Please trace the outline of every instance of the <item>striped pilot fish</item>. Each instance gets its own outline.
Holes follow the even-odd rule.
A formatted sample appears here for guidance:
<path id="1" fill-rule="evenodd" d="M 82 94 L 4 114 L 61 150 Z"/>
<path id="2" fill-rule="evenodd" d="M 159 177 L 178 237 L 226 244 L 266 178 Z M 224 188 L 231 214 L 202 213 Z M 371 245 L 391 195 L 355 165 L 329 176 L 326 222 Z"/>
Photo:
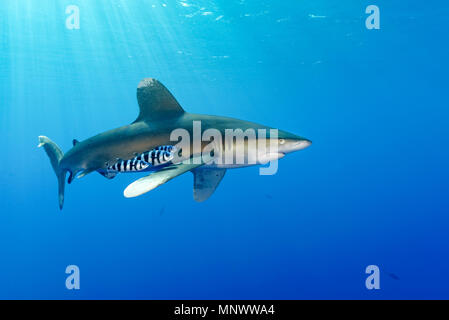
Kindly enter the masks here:
<path id="1" fill-rule="evenodd" d="M 145 163 L 149 164 L 153 166 L 159 166 L 167 163 L 171 161 L 174 157 L 174 153 L 172 152 L 162 150 L 154 149 L 150 151 L 149 151 L 136 156 L 132 161 L 141 161 Z"/>
<path id="2" fill-rule="evenodd" d="M 144 161 L 133 159 L 130 160 L 121 160 L 117 162 L 113 165 L 107 167 L 107 171 L 110 172 L 136 172 L 146 170 L 150 165 Z"/>
<path id="3" fill-rule="evenodd" d="M 166 151 L 170 153 L 175 153 L 177 151 L 177 147 L 176 146 L 168 145 L 162 145 L 164 146 L 159 146 L 154 149 L 155 150 L 156 150 Z"/>
<path id="4" fill-rule="evenodd" d="M 167 163 L 171 161 L 174 157 L 174 151 L 176 151 L 176 147 L 172 146 L 160 146 L 150 151 L 142 153 L 134 158 L 129 160 L 121 160 L 115 163 L 114 165 L 108 166 L 107 171 L 110 172 L 136 172 L 146 170 L 150 165 L 155 166 L 159 166 Z"/>

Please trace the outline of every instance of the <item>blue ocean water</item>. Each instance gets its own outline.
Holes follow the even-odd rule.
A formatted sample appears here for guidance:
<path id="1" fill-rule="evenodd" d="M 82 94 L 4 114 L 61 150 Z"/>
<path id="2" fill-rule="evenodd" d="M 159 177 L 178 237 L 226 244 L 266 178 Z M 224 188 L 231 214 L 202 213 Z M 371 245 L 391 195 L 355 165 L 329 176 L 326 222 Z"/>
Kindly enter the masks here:
<path id="1" fill-rule="evenodd" d="M 0 298 L 83 299 L 314 299 L 449 298 L 447 271 L 449 267 L 449 166 L 448 22 L 449 8 L 447 1 L 426 2 L 389 0 L 314 1 L 236 0 L 202 1 L 116 0 L 3 0 L 0 5 L 0 91 L 2 172 L 0 182 Z M 147 76 L 161 80 L 188 112 L 222 115 L 253 121 L 296 133 L 312 140 L 313 146 L 283 158 L 275 176 L 260 176 L 257 167 L 229 171 L 214 195 L 202 204 L 192 200 L 192 174 L 184 175 L 139 198 L 125 199 L 122 191 L 135 177 L 126 174 L 110 181 L 94 173 L 66 187 L 65 209 L 60 213 L 57 201 L 57 182 L 45 152 L 37 147 L 37 137 L 45 134 L 67 151 L 73 138 L 83 140 L 101 132 L 132 122 L 139 113 L 135 93 L 138 82 Z M 365 289 L 366 267 L 373 264 L 380 267 L 380 290 Z M 80 269 L 80 290 L 66 290 L 66 266 L 77 265 Z M 368 30 L 365 26 L 367 5 L 380 7 L 380 30 Z M 67 29 L 68 5 L 79 7 L 80 29 Z"/>

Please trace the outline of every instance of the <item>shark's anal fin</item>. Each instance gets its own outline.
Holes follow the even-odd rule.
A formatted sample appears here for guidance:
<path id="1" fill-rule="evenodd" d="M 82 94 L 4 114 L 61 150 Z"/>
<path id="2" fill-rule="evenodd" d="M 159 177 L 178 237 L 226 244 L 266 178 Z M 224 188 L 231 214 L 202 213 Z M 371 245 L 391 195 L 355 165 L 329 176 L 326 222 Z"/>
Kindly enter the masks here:
<path id="1" fill-rule="evenodd" d="M 198 202 L 202 202 L 208 199 L 214 192 L 223 178 L 226 172 L 226 169 L 216 168 L 208 168 L 200 167 L 192 171 L 194 175 L 194 185 L 193 194 L 194 200 Z"/>
<path id="2" fill-rule="evenodd" d="M 85 169 L 85 170 L 81 172 L 82 173 L 78 175 L 77 178 L 80 179 L 89 174 L 92 172 L 96 171 L 96 169 Z"/>
<path id="3" fill-rule="evenodd" d="M 140 112 L 138 117 L 134 122 L 143 121 L 154 121 L 176 117 L 182 115 L 184 111 L 177 101 L 164 85 L 157 80 L 150 78 L 145 78 L 139 84 L 137 90 L 137 96 Z"/>

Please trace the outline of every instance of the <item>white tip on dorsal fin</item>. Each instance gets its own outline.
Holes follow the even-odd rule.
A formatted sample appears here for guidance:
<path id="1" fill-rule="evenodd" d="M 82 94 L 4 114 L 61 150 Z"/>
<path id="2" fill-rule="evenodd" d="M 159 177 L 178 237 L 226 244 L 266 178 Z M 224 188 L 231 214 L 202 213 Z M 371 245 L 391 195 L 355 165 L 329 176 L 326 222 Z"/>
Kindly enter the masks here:
<path id="1" fill-rule="evenodd" d="M 150 121 L 154 120 L 165 119 L 182 115 L 184 111 L 177 101 L 164 85 L 157 80 L 152 78 L 145 78 L 139 84 L 137 90 L 137 96 L 140 112 L 138 117 L 135 122 L 142 121 Z"/>

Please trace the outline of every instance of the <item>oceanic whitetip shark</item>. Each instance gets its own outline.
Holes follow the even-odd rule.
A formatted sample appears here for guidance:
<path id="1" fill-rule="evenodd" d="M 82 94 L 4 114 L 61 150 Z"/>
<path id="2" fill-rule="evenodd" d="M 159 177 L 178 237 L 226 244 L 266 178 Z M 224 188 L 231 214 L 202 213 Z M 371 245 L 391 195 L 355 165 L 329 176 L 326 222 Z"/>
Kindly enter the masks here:
<path id="1" fill-rule="evenodd" d="M 108 178 L 113 178 L 115 174 L 109 175 L 107 169 L 119 161 L 133 159 L 138 155 L 162 146 L 176 145 L 179 141 L 172 141 L 171 136 L 176 129 L 182 129 L 191 136 L 195 135 L 195 124 L 200 123 L 202 132 L 213 129 L 224 137 L 228 130 L 253 130 L 271 132 L 265 136 L 257 135 L 240 140 L 232 139 L 231 144 L 227 141 L 215 142 L 216 136 L 208 141 L 199 140 L 199 148 L 194 139 L 189 139 L 189 143 L 178 148 L 177 158 L 167 165 L 152 168 L 151 173 L 129 185 L 124 192 L 125 197 L 134 197 L 145 193 L 190 170 L 194 175 L 194 199 L 199 202 L 206 200 L 211 196 L 224 176 L 227 169 L 267 163 L 281 158 L 286 154 L 308 147 L 311 143 L 308 139 L 280 130 L 276 130 L 276 135 L 272 134 L 272 128 L 251 122 L 225 117 L 186 113 L 170 92 L 156 79 L 147 78 L 140 82 L 137 89 L 137 98 L 140 112 L 136 120 L 130 124 L 99 134 L 84 141 L 73 140 L 73 148 L 64 154 L 58 146 L 45 136 L 39 136 L 39 147 L 44 147 L 58 179 L 59 207 L 63 207 L 66 176 L 69 172 L 68 184 L 76 177 L 80 178 L 96 170 Z M 245 150 L 244 163 L 227 163 L 213 160 L 235 150 Z M 211 141 L 215 141 L 213 149 L 207 156 L 200 156 Z M 275 142 L 277 149 L 269 149 Z M 265 144 L 262 153 L 259 145 Z M 238 149 L 238 143 L 242 144 L 243 149 Z M 187 163 L 186 159 L 194 160 Z M 251 161 L 255 156 L 257 161 Z M 251 142 L 255 139 L 256 143 Z"/>

